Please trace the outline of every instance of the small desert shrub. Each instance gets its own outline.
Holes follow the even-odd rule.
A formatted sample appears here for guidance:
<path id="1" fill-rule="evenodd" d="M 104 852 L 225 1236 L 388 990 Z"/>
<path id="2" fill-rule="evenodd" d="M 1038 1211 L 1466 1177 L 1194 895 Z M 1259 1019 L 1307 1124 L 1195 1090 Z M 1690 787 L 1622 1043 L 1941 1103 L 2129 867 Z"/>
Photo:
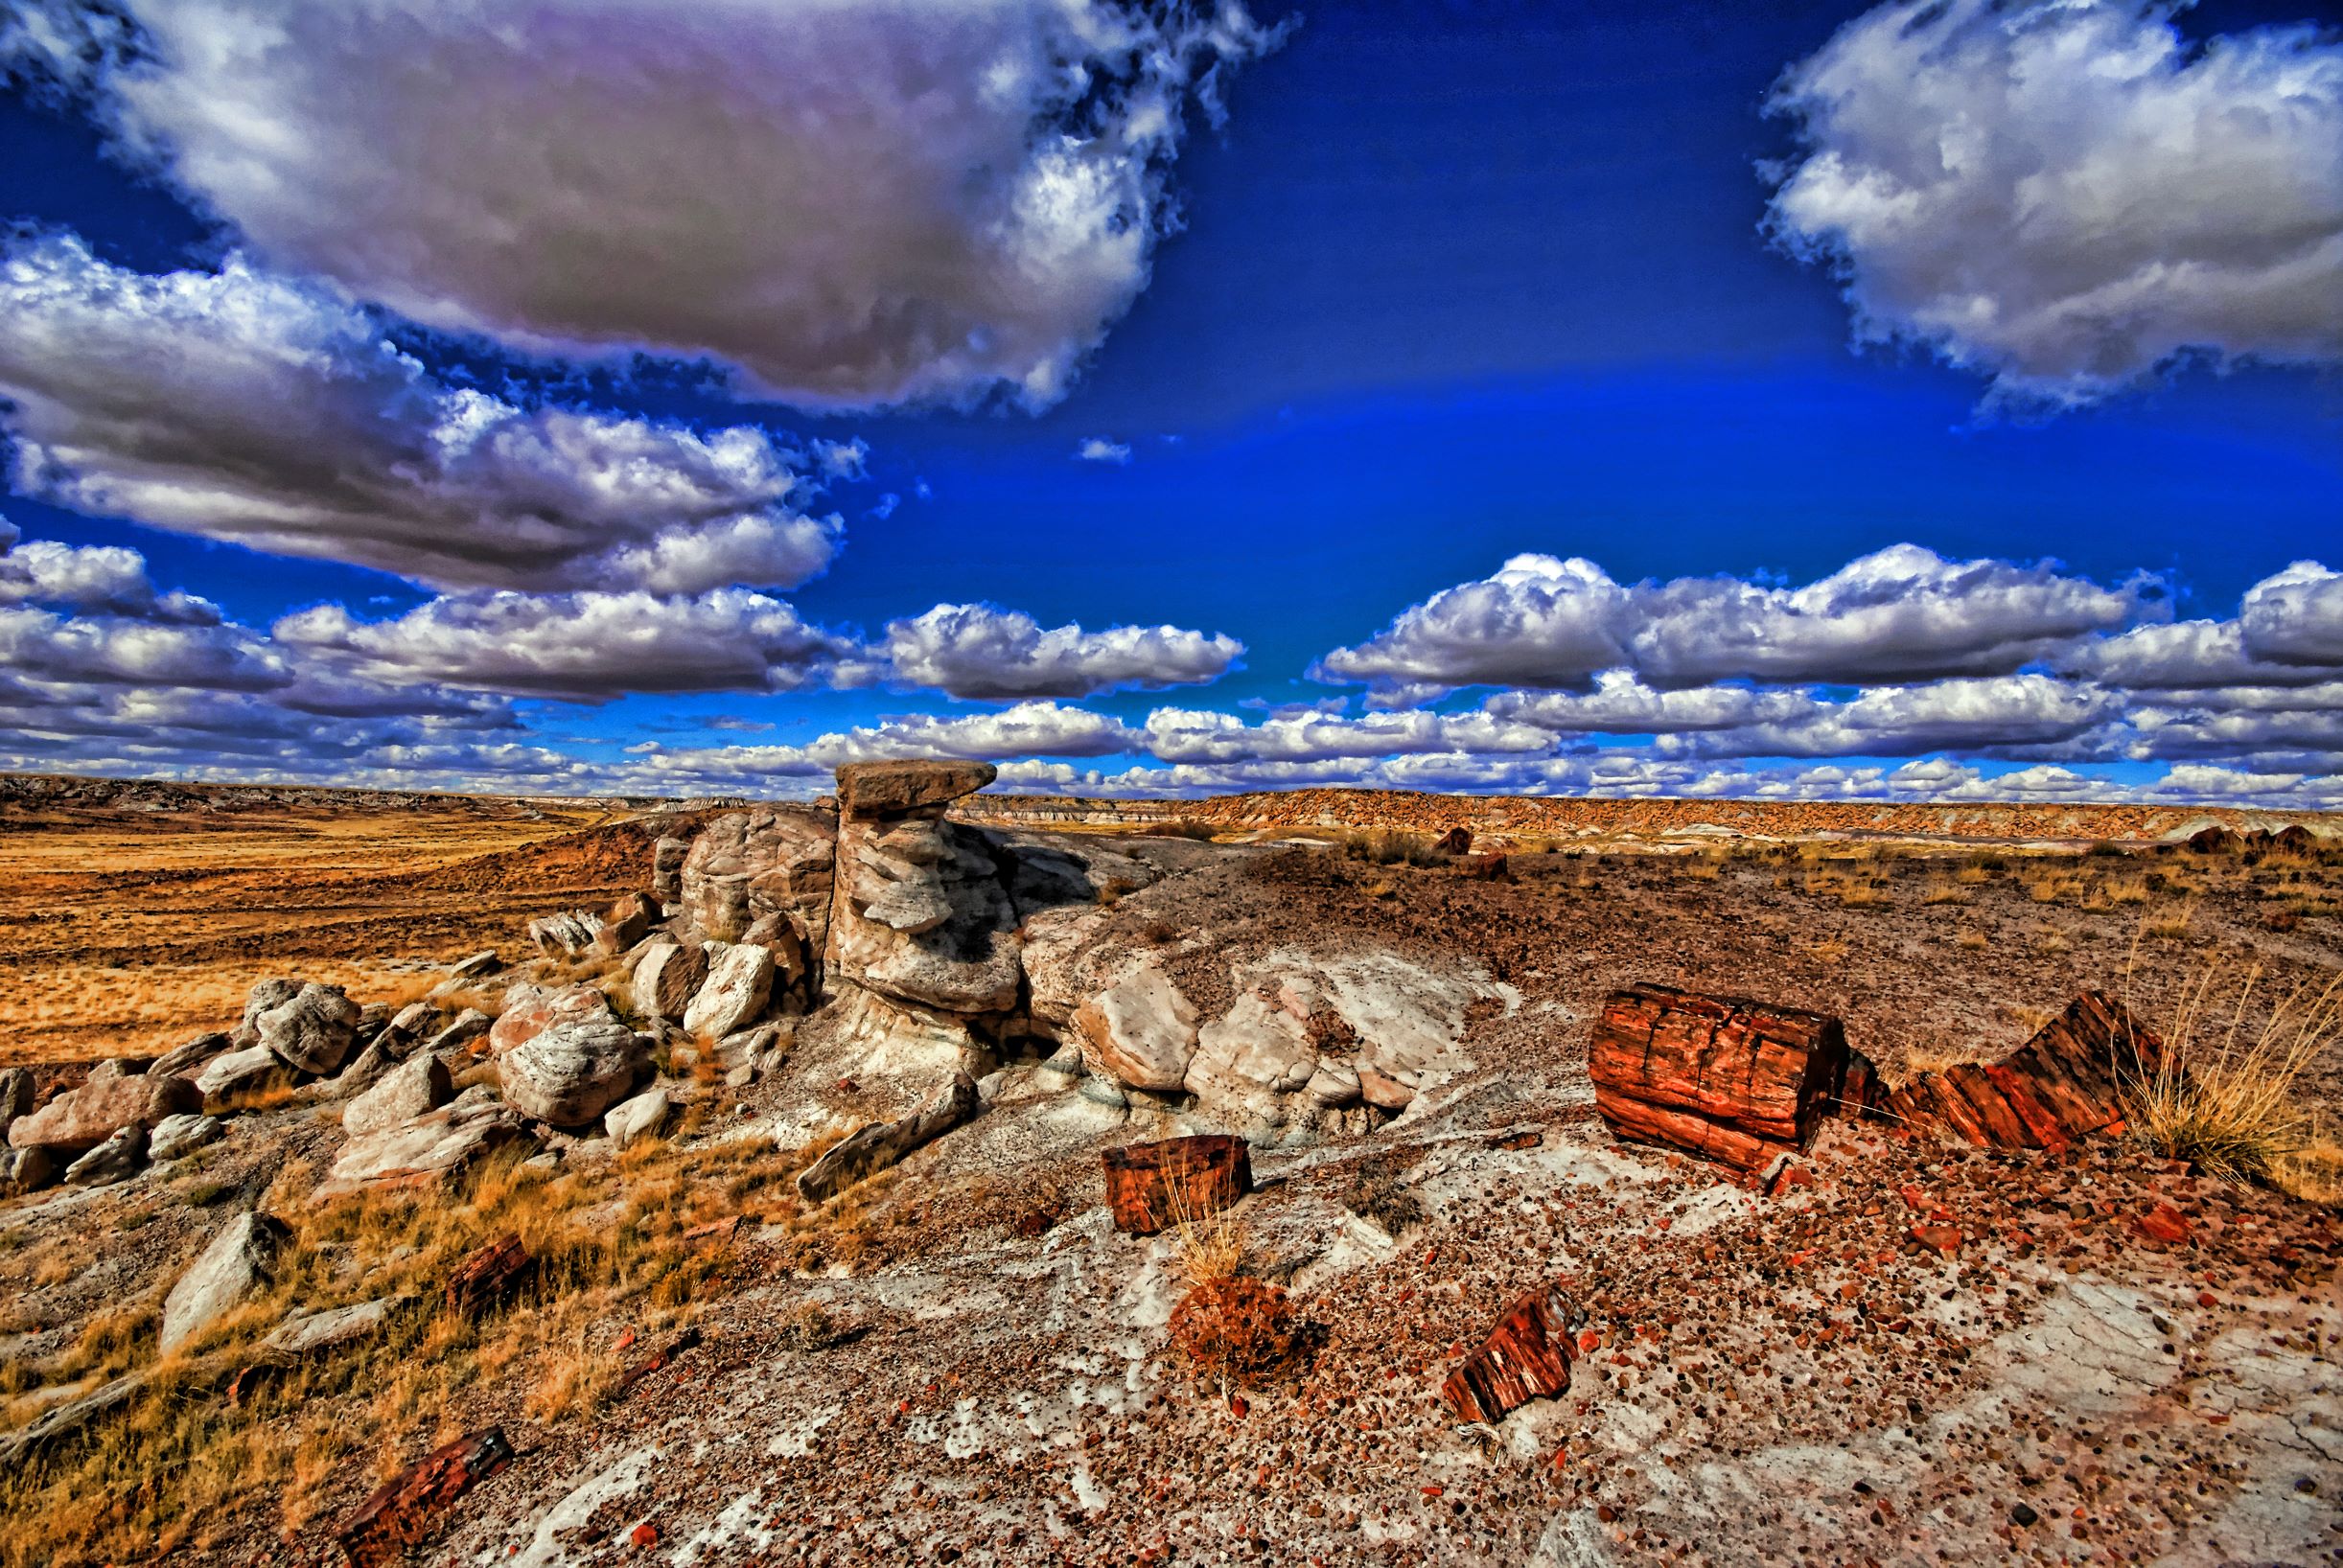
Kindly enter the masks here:
<path id="1" fill-rule="evenodd" d="M 1350 833 L 1344 840 L 1344 853 L 1347 858 L 1382 865 L 1429 865 L 1439 861 L 1427 841 L 1421 836 L 1395 829 L 1373 829 Z"/>
<path id="2" fill-rule="evenodd" d="M 1956 945 L 1967 952 L 1982 952 L 1989 947 L 1989 939 L 1983 934 L 1973 930 L 1963 930 L 1955 937 Z"/>
<path id="3" fill-rule="evenodd" d="M 1421 1204 L 1403 1183 L 1403 1170 L 1398 1161 L 1388 1155 L 1362 1161 L 1346 1186 L 1334 1196 L 1341 1206 L 1377 1225 L 1392 1237 L 1423 1222 L 1425 1214 Z"/>
<path id="4" fill-rule="evenodd" d="M 1822 963 L 1834 965 L 1844 961 L 1849 951 L 1849 946 L 1844 940 L 1835 938 L 1813 944 L 1808 951 L 1812 957 Z"/>
<path id="5" fill-rule="evenodd" d="M 2174 941 L 2185 940 L 2191 933 L 2194 909 L 2192 904 L 2184 903 L 2176 909 L 2160 911 L 2146 918 L 2141 928 L 2143 934 L 2150 938 Z"/>
<path id="6" fill-rule="evenodd" d="M 2330 1207 L 2343 1207 L 2343 1144 L 2322 1131 L 2309 1137 L 2301 1147 L 2283 1154 L 2272 1162 L 2268 1177 L 2274 1186 L 2297 1199 Z"/>
<path id="7" fill-rule="evenodd" d="M 2105 841 L 2099 841 L 2091 843 L 2084 853 L 2088 858 L 2111 858 L 2118 859 L 2126 858 L 2128 853 L 2121 844 Z"/>
<path id="8" fill-rule="evenodd" d="M 2143 904 L 2148 901 L 2150 893 L 2144 881 L 2131 879 L 2110 880 L 2106 888 L 2106 895 L 2109 902 L 2117 906 L 2129 906 Z"/>
<path id="9" fill-rule="evenodd" d="M 2183 980 L 2163 1028 L 2164 1051 L 2152 1072 L 2143 1065 L 2127 1084 L 2133 1131 L 2145 1144 L 2166 1158 L 2185 1160 L 2218 1178 L 2237 1180 L 2271 1177 L 2283 1162 L 2313 1146 L 2312 1129 L 2296 1089 L 2297 1081 L 2326 1049 L 2343 1035 L 2343 972 L 2317 986 L 2307 980 L 2263 1012 L 2254 1006 L 2260 968 L 2247 969 L 2232 1002 L 2220 994 L 2232 970 L 2215 961 L 2192 980 Z"/>
<path id="10" fill-rule="evenodd" d="M 822 1301 L 806 1301 L 783 1316 L 777 1328 L 777 1340 L 782 1349 L 800 1352 L 814 1352 L 844 1343 L 856 1335 L 857 1327 L 835 1315 Z"/>
<path id="11" fill-rule="evenodd" d="M 1278 1373 L 1293 1360 L 1301 1326 L 1283 1287 L 1240 1275 L 1194 1286 L 1174 1308 L 1170 1321 L 1172 1346 L 1198 1380 L 1215 1384 L 1224 1393 L 1230 1385 L 1256 1382 Z"/>
<path id="12" fill-rule="evenodd" d="M 1972 901 L 1969 894 L 1960 886 L 1940 882 L 1932 882 L 1924 891 L 1921 900 L 1922 906 L 1965 905 Z"/>

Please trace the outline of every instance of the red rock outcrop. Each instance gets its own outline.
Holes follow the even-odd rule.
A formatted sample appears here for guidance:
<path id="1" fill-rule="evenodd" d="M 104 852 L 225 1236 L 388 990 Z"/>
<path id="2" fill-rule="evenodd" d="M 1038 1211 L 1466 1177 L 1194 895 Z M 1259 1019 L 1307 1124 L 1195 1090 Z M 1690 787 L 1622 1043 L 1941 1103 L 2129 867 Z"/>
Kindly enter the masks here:
<path id="1" fill-rule="evenodd" d="M 1821 1118 L 1836 1105 L 1846 1085 L 1850 1057 L 1839 1019 L 1738 998 L 1708 996 L 1659 985 L 1639 984 L 1612 995 L 1593 1031 L 1589 1058 L 1598 1112 L 1617 1137 L 1668 1143 L 1752 1173 L 1806 1144 Z"/>
<path id="2" fill-rule="evenodd" d="M 1131 1234 L 1153 1234 L 1186 1216 L 1203 1216 L 1228 1208 L 1252 1189 L 1249 1153 L 1243 1139 L 1217 1133 L 1102 1151 L 1108 1204 L 1118 1229 Z"/>
<path id="3" fill-rule="evenodd" d="M 1963 1065 L 1923 1075 L 1885 1096 L 1885 1113 L 1908 1126 L 1943 1131 L 1973 1143 L 1997 1147 L 2060 1149 L 2084 1137 L 2120 1135 L 2124 1129 L 2124 1084 L 2155 1074 L 2163 1061 L 2164 1044 L 2104 992 L 2085 992 L 2019 1049 L 1999 1062 Z"/>
<path id="4" fill-rule="evenodd" d="M 1557 1288 L 1550 1285 L 1531 1290 L 1498 1321 L 1483 1343 L 1450 1374 L 1442 1388 L 1443 1398 L 1460 1420 L 1495 1423 L 1525 1401 L 1566 1392 L 1572 1360 L 1572 1303 Z"/>

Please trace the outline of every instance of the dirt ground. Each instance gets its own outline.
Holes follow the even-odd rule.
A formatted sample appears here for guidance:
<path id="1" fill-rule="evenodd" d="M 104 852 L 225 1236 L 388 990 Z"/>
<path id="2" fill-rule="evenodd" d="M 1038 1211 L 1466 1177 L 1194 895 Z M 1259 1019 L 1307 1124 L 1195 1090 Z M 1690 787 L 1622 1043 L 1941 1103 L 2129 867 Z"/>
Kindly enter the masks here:
<path id="1" fill-rule="evenodd" d="M 0 1066 L 158 1054 L 194 1034 L 232 1025 L 255 980 L 288 973 L 344 986 L 365 1001 L 396 997 L 419 965 L 445 962 L 480 949 L 521 945 L 526 919 L 573 903 L 594 906 L 640 884 L 657 823 L 669 819 L 615 804 L 524 802 L 443 796 L 353 805 L 281 796 L 220 811 L 193 801 L 0 802 Z"/>
<path id="2" fill-rule="evenodd" d="M 2084 987 L 2105 986 L 2155 1024 L 2198 986 L 2252 1013 L 2343 968 L 2343 856 L 1873 839 L 1531 847 L 1499 882 L 1335 848 L 1110 834 L 1106 842 L 1172 874 L 1111 902 L 1098 942 L 1162 949 L 1202 1012 L 1227 1005 L 1231 959 L 1285 947 L 1392 953 L 1473 972 L 1487 988 L 1457 1044 L 1469 1067 L 1373 1134 L 1256 1150 L 1257 1193 L 1237 1209 L 1247 1274 L 1287 1289 L 1303 1326 L 1290 1365 L 1234 1386 L 1196 1376 L 1166 1343 L 1192 1262 L 1178 1238 L 1120 1235 L 1102 1208 L 1102 1148 L 1210 1128 L 1174 1105 L 1105 1115 L 1013 1060 L 984 1115 L 829 1205 L 800 1205 L 786 1179 L 830 1139 L 924 1087 L 857 1082 L 857 1049 L 827 1009 L 804 1020 L 784 1067 L 749 1087 L 683 1078 L 684 1120 L 645 1152 L 569 1148 L 551 1175 L 505 1166 L 444 1199 L 316 1207 L 307 1197 L 338 1142 L 337 1108 L 294 1097 L 249 1112 L 213 1150 L 117 1188 L 39 1194 L 0 1209 L 0 1425 L 145 1362 L 159 1297 L 224 1211 L 257 1203 L 292 1216 L 309 1256 L 246 1326 L 410 1287 L 507 1226 L 578 1264 L 482 1326 L 435 1321 L 229 1412 L 193 1384 L 170 1384 L 106 1445 L 0 1483 L 1 1561 L 337 1562 L 330 1531 L 390 1468 L 460 1433 L 499 1425 L 519 1458 L 446 1511 L 415 1561 L 709 1565 L 756 1562 L 1522 1564 L 2343 1561 L 2343 1304 L 2333 1212 L 2264 1187 L 2227 1185 L 2115 1143 L 2057 1155 L 1973 1150 L 1834 1123 L 1809 1154 L 1814 1185 L 1764 1198 L 1693 1160 L 1615 1141 L 1593 1113 L 1586 1037 L 1606 992 L 1648 980 L 1832 1011 L 1889 1075 L 2007 1052 Z M 77 962 L 128 961 L 104 934 L 110 887 L 159 939 L 214 923 L 254 946 L 183 949 L 190 975 L 250 959 L 307 979 L 392 951 L 437 961 L 512 938 L 527 916 L 641 882 L 657 818 L 313 831 L 271 858 L 272 830 L 183 836 L 182 882 L 104 882 L 131 865 L 70 870 L 72 828 L 12 833 L 11 865 L 38 865 Z M 1558 1281 L 1586 1318 L 1570 1389 L 1487 1428 L 1460 1427 L 1437 1398 L 1441 1377 L 1525 1290 Z M 2331 1045 L 2299 1088 L 2327 1116 L 2343 1112 L 2343 1049 Z M 632 1383 L 619 1374 L 685 1326 L 699 1344 Z M 1952 1257 L 1914 1241 L 1921 1221 L 1959 1228 Z M 2186 1217 L 2179 1243 L 2141 1229 L 2161 1205 Z M 12 953 L 35 951 L 41 921 L 8 926 Z"/>

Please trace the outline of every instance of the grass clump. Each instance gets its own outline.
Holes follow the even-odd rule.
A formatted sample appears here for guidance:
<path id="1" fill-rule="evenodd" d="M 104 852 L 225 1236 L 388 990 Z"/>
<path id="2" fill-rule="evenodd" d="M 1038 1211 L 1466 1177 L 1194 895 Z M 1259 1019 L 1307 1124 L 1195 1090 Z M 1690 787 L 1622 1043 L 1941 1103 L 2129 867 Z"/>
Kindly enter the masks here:
<path id="1" fill-rule="evenodd" d="M 1170 1316 L 1171 1345 L 1196 1381 L 1214 1386 L 1224 1399 L 1233 1386 L 1257 1383 L 1284 1372 L 1295 1359 L 1302 1343 L 1302 1324 L 1285 1289 L 1243 1273 L 1248 1241 L 1242 1222 L 1227 1210 L 1200 1213 L 1192 1208 L 1180 1185 L 1172 1184 L 1172 1238 L 1189 1289 Z"/>
<path id="2" fill-rule="evenodd" d="M 2335 1167 L 2313 1153 L 2319 1144 L 2295 1087 L 2302 1074 L 2343 1032 L 2343 972 L 2320 985 L 2307 980 L 2264 1010 L 2254 1005 L 2262 971 L 2254 966 L 2236 985 L 2234 1001 L 2224 996 L 2226 967 L 2215 962 L 2181 986 L 2163 1031 L 2163 1048 L 2152 1069 L 2143 1061 L 2127 1085 L 2133 1135 L 2161 1157 L 2186 1161 L 2215 1177 L 2236 1181 L 2275 1179 L 2283 1168 L 2308 1188 Z"/>

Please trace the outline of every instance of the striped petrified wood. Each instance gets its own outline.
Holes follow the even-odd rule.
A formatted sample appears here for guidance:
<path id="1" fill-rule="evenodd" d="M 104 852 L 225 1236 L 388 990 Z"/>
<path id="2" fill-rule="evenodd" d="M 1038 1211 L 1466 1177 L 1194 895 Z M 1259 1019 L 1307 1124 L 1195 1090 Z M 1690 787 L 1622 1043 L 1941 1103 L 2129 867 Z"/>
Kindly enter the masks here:
<path id="1" fill-rule="evenodd" d="M 1573 1352 L 1572 1333 L 1577 1314 L 1566 1295 L 1548 1284 L 1533 1290 L 1519 1301 L 1494 1327 L 1486 1340 L 1450 1373 L 1443 1387 L 1443 1398 L 1460 1420 L 1494 1423 L 1528 1399 L 1558 1395 L 1567 1390 Z"/>
<path id="2" fill-rule="evenodd" d="M 1887 1115 L 1914 1127 L 1938 1129 L 1974 1143 L 2006 1148 L 2062 1148 L 2083 1137 L 2120 1135 L 2124 1129 L 2124 1086 L 2156 1074 L 2163 1061 L 2163 1043 L 2113 999 L 2097 990 L 2084 993 L 2015 1052 L 1998 1062 L 1963 1065 L 1925 1074 L 1886 1096 Z"/>
<path id="3" fill-rule="evenodd" d="M 1675 1145 L 1749 1172 L 1761 1169 L 1777 1156 L 1803 1147 L 1845 1087 L 1850 1057 L 1839 1019 L 1739 998 L 1705 995 L 1654 984 L 1637 984 L 1611 996 L 1591 1035 L 1589 1064 L 1598 1112 L 1617 1137 Z"/>
<path id="4" fill-rule="evenodd" d="M 1151 1234 L 1188 1219 L 1199 1219 L 1231 1207 L 1252 1189 L 1248 1146 L 1241 1137 L 1212 1134 L 1102 1150 L 1107 1202 L 1117 1228 L 1126 1234 Z"/>

